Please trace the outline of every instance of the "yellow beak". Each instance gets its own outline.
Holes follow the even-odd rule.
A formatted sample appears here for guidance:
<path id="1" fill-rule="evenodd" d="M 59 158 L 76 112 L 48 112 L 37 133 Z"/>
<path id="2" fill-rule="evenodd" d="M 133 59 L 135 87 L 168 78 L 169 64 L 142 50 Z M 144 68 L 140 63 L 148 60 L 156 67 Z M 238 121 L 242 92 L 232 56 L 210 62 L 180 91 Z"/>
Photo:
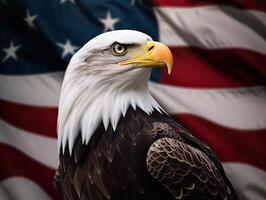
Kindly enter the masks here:
<path id="1" fill-rule="evenodd" d="M 170 74 L 172 69 L 173 63 L 173 58 L 172 54 L 170 50 L 167 46 L 162 43 L 153 41 L 148 41 L 144 46 L 144 55 L 143 55 L 130 59 L 119 62 L 118 64 L 123 65 L 131 64 L 135 64 L 136 67 L 161 67 L 165 65 L 166 64 L 168 70 L 168 74 Z"/>

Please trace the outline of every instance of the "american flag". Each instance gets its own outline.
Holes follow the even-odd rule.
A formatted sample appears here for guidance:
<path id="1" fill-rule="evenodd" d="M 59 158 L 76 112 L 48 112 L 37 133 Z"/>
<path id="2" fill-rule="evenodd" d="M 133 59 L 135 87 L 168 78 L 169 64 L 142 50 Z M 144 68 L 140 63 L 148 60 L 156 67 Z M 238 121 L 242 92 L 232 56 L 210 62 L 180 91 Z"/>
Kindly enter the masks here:
<path id="1" fill-rule="evenodd" d="M 146 33 L 171 47 L 174 57 L 174 67 L 171 76 L 167 76 L 167 71 L 157 69 L 153 71 L 150 83 L 150 87 L 154 96 L 168 113 L 214 149 L 222 161 L 226 171 L 242 200 L 266 200 L 266 155 L 265 151 L 266 133 L 266 6 L 265 0 L 156 0 L 149 2 L 142 0 L 6 0 L 0 0 L 0 196 L 0 200 L 27 200 L 32 199 L 41 200 L 60 199 L 54 190 L 52 184 L 54 173 L 58 163 L 56 124 L 59 93 L 65 69 L 72 55 L 91 38 L 103 32 L 118 29 L 135 29 Z"/>

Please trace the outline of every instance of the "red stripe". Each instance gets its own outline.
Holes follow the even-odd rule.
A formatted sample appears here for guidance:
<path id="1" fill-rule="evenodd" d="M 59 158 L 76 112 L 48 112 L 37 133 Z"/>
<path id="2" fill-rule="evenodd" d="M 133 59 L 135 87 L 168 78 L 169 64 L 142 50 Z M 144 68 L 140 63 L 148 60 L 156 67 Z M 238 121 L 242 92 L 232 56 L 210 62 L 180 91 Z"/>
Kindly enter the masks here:
<path id="1" fill-rule="evenodd" d="M 169 6 L 188 7 L 206 6 L 211 5 L 225 5 L 232 6 L 237 8 L 248 9 L 252 9 L 265 11 L 266 9 L 266 5 L 265 0 L 153 0 L 153 5 L 158 6 Z"/>
<path id="2" fill-rule="evenodd" d="M 266 60 L 266 56 L 261 54 L 246 50 L 240 49 L 227 49 L 209 50 L 197 48 L 181 47 L 171 48 L 174 58 L 174 65 L 173 70 L 170 76 L 168 74 L 166 68 L 162 68 L 161 83 L 169 84 L 178 86 L 197 87 L 204 87 L 208 88 L 213 87 L 215 88 L 220 87 L 232 87 L 262 85 L 266 84 L 266 70 L 265 66 Z"/>
<path id="3" fill-rule="evenodd" d="M 45 136 L 56 137 L 56 132 L 57 112 L 57 108 L 53 108 L 39 107 L 31 106 L 15 103 L 9 102 L 4 100 L 0 100 L 0 118 L 9 123 L 19 128 L 33 133 L 37 133 Z"/>
<path id="4" fill-rule="evenodd" d="M 53 187 L 53 179 L 55 172 L 55 171 L 42 165 L 28 157 L 23 154 L 15 149 L 7 145 L 1 144 L 0 147 L 1 156 L 0 157 L 1 168 L 0 173 L 0 180 L 3 180 L 10 177 L 17 176 L 24 177 L 29 179 L 38 184 L 54 199 L 59 199 L 59 198 L 56 192 Z"/>
<path id="5" fill-rule="evenodd" d="M 181 115 L 175 115 L 174 118 L 188 129 L 192 131 L 192 133 L 207 144 L 214 149 L 218 156 L 222 161 L 237 162 L 250 164 L 266 170 L 265 149 L 266 134 L 266 130 L 249 131 L 245 131 L 226 128 L 220 126 L 210 122 L 201 118 L 190 115 L 183 114 Z"/>

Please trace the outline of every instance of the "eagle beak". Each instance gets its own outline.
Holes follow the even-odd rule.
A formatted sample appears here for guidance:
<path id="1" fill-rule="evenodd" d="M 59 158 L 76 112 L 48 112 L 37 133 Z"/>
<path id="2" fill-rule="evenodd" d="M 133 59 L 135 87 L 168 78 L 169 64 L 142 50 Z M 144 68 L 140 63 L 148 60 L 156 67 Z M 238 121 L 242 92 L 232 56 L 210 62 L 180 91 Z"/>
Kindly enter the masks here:
<path id="1" fill-rule="evenodd" d="M 119 62 L 118 64 L 122 65 L 133 64 L 137 67 L 161 67 L 165 65 L 166 65 L 168 70 L 168 74 L 170 74 L 172 69 L 173 63 L 173 57 L 171 52 L 169 48 L 164 44 L 159 42 L 151 41 L 147 41 L 145 45 L 144 46 L 144 55 L 143 55 L 130 59 Z"/>

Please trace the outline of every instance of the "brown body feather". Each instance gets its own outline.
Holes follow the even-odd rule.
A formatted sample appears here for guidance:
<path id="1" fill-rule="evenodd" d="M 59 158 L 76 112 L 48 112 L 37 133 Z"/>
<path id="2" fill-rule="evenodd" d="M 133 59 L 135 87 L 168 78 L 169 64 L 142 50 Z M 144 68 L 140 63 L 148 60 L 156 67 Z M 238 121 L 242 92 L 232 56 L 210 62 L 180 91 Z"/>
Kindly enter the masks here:
<path id="1" fill-rule="evenodd" d="M 235 200 L 233 189 L 225 175 L 222 166 L 211 149 L 191 135 L 189 132 L 166 115 L 155 112 L 149 116 L 139 109 L 134 110 L 130 107 L 125 117 L 120 119 L 115 133 L 110 126 L 106 132 L 102 124 L 100 125 L 87 146 L 83 144 L 80 135 L 76 140 L 74 147 L 72 156 L 66 151 L 63 155 L 60 151 L 60 165 L 55 177 L 55 186 L 65 200 L 138 200 L 142 199 L 153 200 L 171 200 L 175 199 L 190 200 L 194 199 L 201 200 L 205 199 L 222 200 Z"/>

